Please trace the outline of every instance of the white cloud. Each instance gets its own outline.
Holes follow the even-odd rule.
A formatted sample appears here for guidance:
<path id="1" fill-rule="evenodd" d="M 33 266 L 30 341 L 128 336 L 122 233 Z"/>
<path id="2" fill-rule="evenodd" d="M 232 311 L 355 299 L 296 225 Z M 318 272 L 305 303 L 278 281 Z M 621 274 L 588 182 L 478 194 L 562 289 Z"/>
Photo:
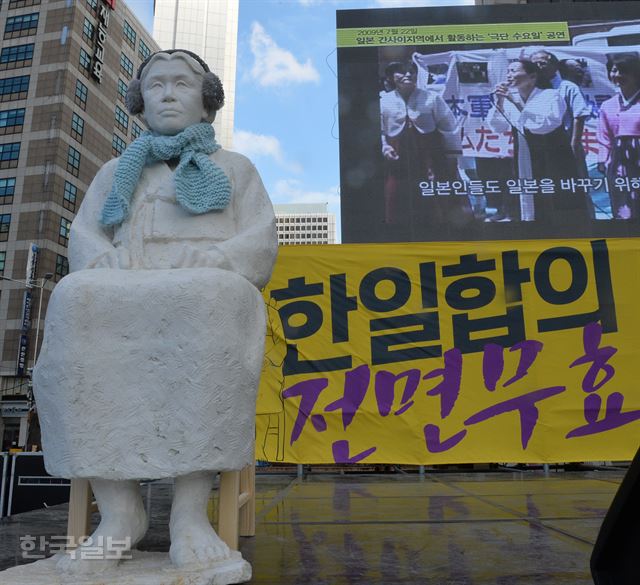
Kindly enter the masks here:
<path id="1" fill-rule="evenodd" d="M 299 164 L 288 160 L 285 156 L 280 141 L 274 136 L 254 133 L 242 130 L 235 130 L 233 137 L 233 148 L 251 159 L 264 157 L 272 159 L 281 167 L 289 171 L 297 173 L 301 172 L 302 170 Z"/>
<path id="2" fill-rule="evenodd" d="M 276 181 L 273 192 L 270 194 L 275 203 L 328 203 L 330 211 L 335 213 L 339 213 L 340 207 L 340 191 L 337 185 L 323 191 L 306 190 L 303 186 L 301 180 L 288 178 Z"/>
<path id="3" fill-rule="evenodd" d="M 253 22 L 251 32 L 250 46 L 254 57 L 254 63 L 251 70 L 251 77 L 262 86 L 278 86 L 312 82 L 319 83 L 320 75 L 313 65 L 310 59 L 303 63 L 299 62 L 291 52 L 279 47 L 258 22 Z"/>

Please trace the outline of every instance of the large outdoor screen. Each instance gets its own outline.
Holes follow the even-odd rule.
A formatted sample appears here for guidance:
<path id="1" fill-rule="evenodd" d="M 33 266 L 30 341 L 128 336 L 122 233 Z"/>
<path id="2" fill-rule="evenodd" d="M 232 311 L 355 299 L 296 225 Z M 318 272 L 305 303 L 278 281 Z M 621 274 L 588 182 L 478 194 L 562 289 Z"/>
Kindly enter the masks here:
<path id="1" fill-rule="evenodd" d="M 337 11 L 342 223 L 343 243 L 640 236 L 640 19 L 636 2 L 559 4 Z"/>

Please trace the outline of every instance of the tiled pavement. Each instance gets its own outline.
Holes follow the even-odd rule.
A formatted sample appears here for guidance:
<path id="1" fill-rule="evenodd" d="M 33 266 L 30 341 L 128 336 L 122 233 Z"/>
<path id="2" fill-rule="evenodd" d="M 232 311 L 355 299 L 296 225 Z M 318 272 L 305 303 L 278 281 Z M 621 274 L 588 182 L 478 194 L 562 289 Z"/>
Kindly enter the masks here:
<path id="1" fill-rule="evenodd" d="M 253 583 L 263 585 L 534 585 L 592 585 L 589 569 L 589 558 L 600 524 L 624 475 L 624 470 L 609 468 L 603 471 L 557 472 L 546 475 L 542 472 L 449 473 L 360 475 L 311 474 L 299 479 L 289 476 L 257 475 L 257 536 L 241 539 L 241 552 L 253 566 Z M 47 537 L 64 534 L 66 522 L 66 505 L 19 515 L 0 521 L 0 570 L 25 562 L 18 537 L 28 534 Z M 168 519 L 172 489 L 171 482 L 151 483 L 151 529 L 139 547 L 144 550 L 168 551 Z"/>

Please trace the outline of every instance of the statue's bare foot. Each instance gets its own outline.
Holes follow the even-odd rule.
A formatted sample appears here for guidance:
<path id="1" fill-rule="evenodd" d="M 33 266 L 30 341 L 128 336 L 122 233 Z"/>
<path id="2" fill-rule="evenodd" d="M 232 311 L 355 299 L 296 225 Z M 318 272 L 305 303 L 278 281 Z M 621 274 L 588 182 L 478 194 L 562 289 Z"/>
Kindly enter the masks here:
<path id="1" fill-rule="evenodd" d="M 57 567 L 60 571 L 75 573 L 101 573 L 117 566 L 123 556 L 128 557 L 131 550 L 144 535 L 148 527 L 146 514 L 143 507 L 140 514 L 132 514 L 126 517 L 102 521 L 96 530 L 87 541 L 74 550 L 63 555 L 57 563 Z"/>
<path id="2" fill-rule="evenodd" d="M 232 556 L 229 548 L 217 535 L 210 524 L 206 513 L 206 509 L 215 476 L 213 472 L 198 472 L 176 478 L 170 522 L 170 529 L 171 545 L 169 555 L 173 564 L 179 567 L 183 567 L 191 565 L 202 566 L 209 566 Z"/>
<path id="3" fill-rule="evenodd" d="M 96 480 L 91 483 L 97 499 L 102 517 L 100 524 L 90 538 L 74 550 L 61 555 L 56 565 L 59 571 L 81 574 L 100 573 L 116 567 L 123 557 L 128 557 L 132 548 L 142 539 L 148 528 L 148 518 L 141 499 L 137 482 Z"/>
<path id="4" fill-rule="evenodd" d="M 206 517 L 186 519 L 171 523 L 170 528 L 171 537 L 170 558 L 173 564 L 179 567 L 194 565 L 201 566 L 209 566 L 230 557 L 231 551 L 215 532 Z"/>

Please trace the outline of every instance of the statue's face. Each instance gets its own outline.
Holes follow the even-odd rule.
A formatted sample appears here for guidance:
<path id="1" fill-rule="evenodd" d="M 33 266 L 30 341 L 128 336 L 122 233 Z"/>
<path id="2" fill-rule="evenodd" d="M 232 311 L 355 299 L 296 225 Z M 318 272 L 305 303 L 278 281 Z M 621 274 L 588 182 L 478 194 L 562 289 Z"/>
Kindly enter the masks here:
<path id="1" fill-rule="evenodd" d="M 208 114 L 203 105 L 202 94 L 202 77 L 194 72 L 184 60 L 179 57 L 175 57 L 167 60 L 163 59 L 151 63 L 145 74 L 142 84 L 142 95 L 144 102 L 144 118 L 150 129 L 157 134 L 164 135 L 175 135 L 189 126 L 199 123 L 206 119 Z"/>

